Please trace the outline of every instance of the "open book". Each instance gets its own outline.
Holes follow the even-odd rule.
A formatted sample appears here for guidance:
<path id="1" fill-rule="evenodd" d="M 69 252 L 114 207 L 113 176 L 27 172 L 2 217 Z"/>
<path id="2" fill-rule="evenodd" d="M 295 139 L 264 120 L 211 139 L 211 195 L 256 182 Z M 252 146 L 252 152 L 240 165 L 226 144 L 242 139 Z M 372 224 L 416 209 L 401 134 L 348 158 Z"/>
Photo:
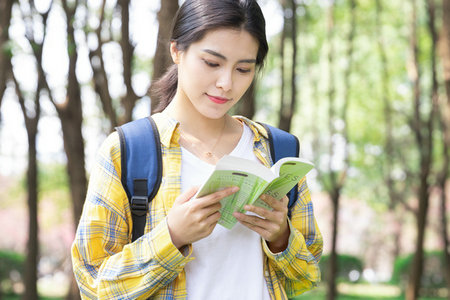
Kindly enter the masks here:
<path id="1" fill-rule="evenodd" d="M 219 160 L 214 170 L 196 194 L 195 198 L 201 197 L 231 186 L 239 186 L 240 190 L 234 194 L 221 200 L 222 209 L 220 209 L 221 217 L 218 224 L 230 229 L 234 226 L 237 220 L 232 214 L 236 211 L 245 213 L 244 206 L 248 204 L 272 209 L 266 203 L 258 198 L 263 194 L 267 194 L 276 199 L 280 199 L 290 191 L 314 166 L 311 162 L 300 158 L 292 157 L 283 158 L 273 165 L 270 169 L 260 163 L 250 160 L 227 155 Z"/>

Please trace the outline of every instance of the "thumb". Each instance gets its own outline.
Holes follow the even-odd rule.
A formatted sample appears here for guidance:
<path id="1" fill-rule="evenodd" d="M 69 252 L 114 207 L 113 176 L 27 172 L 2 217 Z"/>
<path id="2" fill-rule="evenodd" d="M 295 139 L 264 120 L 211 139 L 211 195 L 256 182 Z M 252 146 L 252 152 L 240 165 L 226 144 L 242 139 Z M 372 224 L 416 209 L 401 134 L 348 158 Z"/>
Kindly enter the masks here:
<path id="1" fill-rule="evenodd" d="M 186 202 L 190 200 L 193 196 L 194 197 L 197 192 L 199 188 L 199 186 L 193 186 L 183 193 L 178 196 L 175 201 L 175 203 L 181 204 Z"/>

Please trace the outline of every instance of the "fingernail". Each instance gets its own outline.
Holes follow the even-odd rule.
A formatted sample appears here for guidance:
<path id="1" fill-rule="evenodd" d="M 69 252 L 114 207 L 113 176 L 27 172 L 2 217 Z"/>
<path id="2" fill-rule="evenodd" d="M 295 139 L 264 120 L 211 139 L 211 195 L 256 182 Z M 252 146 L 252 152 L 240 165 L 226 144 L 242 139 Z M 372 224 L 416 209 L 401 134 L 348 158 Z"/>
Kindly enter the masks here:
<path id="1" fill-rule="evenodd" d="M 240 188 L 236 186 L 232 188 L 232 192 L 237 192 L 239 189 Z"/>

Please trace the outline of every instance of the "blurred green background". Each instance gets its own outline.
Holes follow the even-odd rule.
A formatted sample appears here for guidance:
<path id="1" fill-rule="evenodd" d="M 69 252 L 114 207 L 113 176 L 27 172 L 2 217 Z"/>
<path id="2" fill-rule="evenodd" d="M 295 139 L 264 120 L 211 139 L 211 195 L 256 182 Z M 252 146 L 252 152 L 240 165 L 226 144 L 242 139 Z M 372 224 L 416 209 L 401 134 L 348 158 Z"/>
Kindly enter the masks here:
<path id="1" fill-rule="evenodd" d="M 308 177 L 317 220 L 324 237 L 324 255 L 320 263 L 323 280 L 317 288 L 294 299 L 450 299 L 449 195 L 450 99 L 450 0 L 259 0 L 266 19 L 270 49 L 267 61 L 251 88 L 233 112 L 280 127 L 297 135 L 301 142 L 301 155 L 315 162 L 316 168 Z M 82 208 L 93 158 L 103 139 L 119 124 L 148 115 L 155 105 L 149 88 L 171 63 L 168 54 L 168 37 L 173 16 L 180 3 L 176 0 L 58 0 L 0 0 L 0 299 L 76 299 L 80 297 L 74 284 L 69 251 Z"/>

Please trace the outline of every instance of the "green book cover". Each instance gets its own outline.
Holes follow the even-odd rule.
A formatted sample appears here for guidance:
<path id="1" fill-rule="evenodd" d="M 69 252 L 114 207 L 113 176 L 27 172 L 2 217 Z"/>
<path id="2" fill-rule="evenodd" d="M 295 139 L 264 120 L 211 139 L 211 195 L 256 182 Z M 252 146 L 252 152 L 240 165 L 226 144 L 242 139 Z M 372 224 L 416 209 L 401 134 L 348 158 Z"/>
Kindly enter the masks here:
<path id="1" fill-rule="evenodd" d="M 244 205 L 249 204 L 270 208 L 259 197 L 263 194 L 268 194 L 276 199 L 280 199 L 290 191 L 314 166 L 312 163 L 301 158 L 291 157 L 284 158 L 280 160 L 269 169 L 260 163 L 255 161 L 227 155 L 218 161 L 217 165 L 212 173 L 200 188 L 195 198 L 201 197 L 231 186 L 239 186 L 239 191 L 232 195 L 222 199 L 220 212 L 221 217 L 218 223 L 226 228 L 231 229 L 237 221 L 233 214 L 236 210 L 245 214 Z"/>

